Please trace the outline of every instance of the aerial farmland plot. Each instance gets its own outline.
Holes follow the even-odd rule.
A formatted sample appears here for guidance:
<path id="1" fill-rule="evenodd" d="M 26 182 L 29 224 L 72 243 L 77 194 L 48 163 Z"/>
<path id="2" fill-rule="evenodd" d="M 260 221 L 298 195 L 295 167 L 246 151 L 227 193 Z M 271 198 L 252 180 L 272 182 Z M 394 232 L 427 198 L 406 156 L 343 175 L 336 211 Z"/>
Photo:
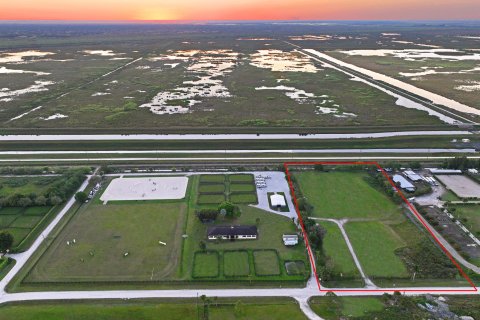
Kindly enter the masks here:
<path id="1" fill-rule="evenodd" d="M 380 188 L 372 182 L 372 177 L 378 174 L 375 169 L 369 169 L 360 165 L 352 167 L 339 165 L 325 167 L 323 171 L 307 170 L 295 170 L 295 165 L 290 168 L 300 212 L 303 217 L 307 230 L 319 225 L 324 238 L 319 248 L 315 249 L 320 281 L 324 287 L 332 287 L 374 285 L 379 287 L 404 285 L 413 286 L 420 286 L 428 283 L 433 286 L 441 286 L 447 283 L 458 285 L 466 283 L 450 260 L 434 243 L 427 232 L 403 206 L 401 202 L 395 201 Z M 347 248 L 346 243 L 351 245 L 351 251 Z"/>
<path id="2" fill-rule="evenodd" d="M 94 286 L 99 289 L 104 288 L 132 287 L 165 288 L 200 286 L 205 283 L 221 287 L 230 286 L 232 281 L 241 286 L 245 284 L 263 286 L 298 286 L 304 284 L 310 273 L 305 248 L 303 242 L 293 247 L 286 247 L 282 240 L 282 234 L 296 234 L 297 228 L 290 218 L 249 206 L 245 201 L 237 203 L 242 215 L 234 218 L 218 217 L 215 222 L 204 223 L 197 216 L 197 210 L 216 209 L 220 203 L 227 199 L 225 193 L 231 185 L 251 186 L 254 175 L 246 174 L 219 175 L 200 175 L 194 174 L 189 176 L 107 177 L 102 182 L 103 188 L 88 202 L 68 213 L 69 218 L 52 239 L 25 268 L 20 280 L 12 286 L 12 290 L 48 290 L 54 288 L 70 289 Z M 207 231 L 211 226 L 235 225 L 256 226 L 259 236 L 256 240 L 212 241 L 207 239 Z M 221 192 L 222 198 L 217 202 L 198 202 L 200 192 Z M 296 274 L 287 273 L 287 263 L 294 263 L 300 267 Z M 248 191 L 233 191 L 233 194 L 248 195 L 252 192 L 250 187 Z M 120 199 L 117 190 L 125 190 L 124 199 Z M 223 186 L 219 189 L 204 188 Z M 256 195 L 251 203 L 256 204 Z"/>
<path id="3" fill-rule="evenodd" d="M 64 42 L 56 39 L 55 44 L 48 43 L 48 39 L 31 50 L 10 50 L 0 52 L 0 119 L 6 128 L 70 129 L 85 128 L 130 132 L 141 124 L 142 130 L 165 131 L 181 128 L 203 128 L 207 131 L 212 128 L 225 127 L 254 131 L 259 128 L 279 128 L 385 126 L 444 126 L 452 123 L 417 108 L 406 107 L 397 101 L 397 97 L 362 82 L 305 54 L 287 41 L 317 48 L 319 40 L 283 34 L 276 37 L 247 37 L 235 34 L 213 37 L 214 30 L 198 28 L 191 32 L 191 42 L 166 32 L 162 35 L 143 35 L 141 39 L 120 41 L 116 39 L 102 46 L 101 36 L 92 36 L 88 44 Z M 329 45 L 343 46 L 344 41 L 339 36 L 328 38 Z"/>

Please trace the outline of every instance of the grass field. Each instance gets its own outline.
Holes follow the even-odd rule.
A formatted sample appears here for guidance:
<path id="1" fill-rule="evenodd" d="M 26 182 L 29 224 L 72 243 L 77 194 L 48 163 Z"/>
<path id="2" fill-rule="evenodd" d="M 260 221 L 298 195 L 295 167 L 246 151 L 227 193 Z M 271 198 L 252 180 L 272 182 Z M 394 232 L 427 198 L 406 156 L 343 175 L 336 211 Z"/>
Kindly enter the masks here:
<path id="1" fill-rule="evenodd" d="M 197 302 L 191 299 L 187 300 L 173 299 L 175 300 L 147 300 L 72 302 L 58 302 L 30 303 L 2 305 L 0 309 L 0 320 L 16 319 L 21 320 L 108 320 L 129 320 L 133 319 L 152 320 L 162 319 L 169 320 L 197 320 L 197 313 L 203 311 L 203 303 L 199 301 L 197 310 Z M 263 320 L 268 313 L 268 319 L 277 320 L 288 318 L 294 320 L 303 320 L 307 319 L 300 310 L 297 303 L 292 299 L 280 298 L 247 298 L 243 299 L 218 299 L 209 306 L 209 320 Z"/>
<path id="2" fill-rule="evenodd" d="M 229 198 L 232 203 L 239 204 L 254 204 L 258 203 L 258 202 L 256 194 L 250 193 L 248 194 L 231 194 Z"/>
<path id="3" fill-rule="evenodd" d="M 478 237 L 480 236 L 480 205 L 465 205 L 450 205 L 449 208 L 450 209 L 454 208 L 455 210 L 453 214 L 456 218 L 462 222 L 472 233 Z"/>
<path id="4" fill-rule="evenodd" d="M 324 222 L 320 222 L 321 226 L 325 228 L 327 232 L 323 241 L 324 253 L 331 258 L 334 264 L 334 272 L 338 274 L 349 277 L 359 278 L 360 274 L 349 251 L 341 232 L 337 225 L 331 222 Z"/>
<path id="5" fill-rule="evenodd" d="M 186 205 L 180 202 L 173 203 L 143 202 L 129 202 L 104 205 L 93 201 L 80 210 L 48 249 L 32 270 L 26 282 L 45 281 L 88 281 L 155 280 L 170 278 L 175 275 L 181 241 L 181 230 L 185 216 Z M 166 246 L 160 245 L 159 241 L 166 242 Z"/>
<path id="6" fill-rule="evenodd" d="M 228 176 L 228 180 L 233 183 L 252 183 L 254 182 L 254 178 L 253 175 L 249 174 L 231 174 L 229 175 Z"/>
<path id="7" fill-rule="evenodd" d="M 276 251 L 272 250 L 255 250 L 253 252 L 255 271 L 257 275 L 280 275 L 280 270 L 279 259 Z"/>
<path id="8" fill-rule="evenodd" d="M 226 200 L 226 198 L 224 194 L 199 194 L 198 197 L 197 203 L 200 205 L 205 204 L 210 205 L 216 205 L 220 204 Z"/>
<path id="9" fill-rule="evenodd" d="M 384 309 L 384 304 L 379 297 L 333 297 L 335 298 L 327 297 L 313 297 L 309 302 L 310 305 L 313 311 L 326 320 L 336 320 L 345 317 L 349 318 L 363 317 L 367 316 L 369 312 L 380 311 Z"/>
<path id="10" fill-rule="evenodd" d="M 236 183 L 232 183 L 231 185 L 230 183 L 230 191 L 233 192 L 252 192 L 256 191 L 256 188 L 254 184 L 253 183 L 243 184 Z"/>
<path id="11" fill-rule="evenodd" d="M 3 197 L 14 194 L 25 194 L 27 195 L 33 193 L 38 194 L 42 194 L 47 191 L 49 187 L 59 181 L 65 178 L 61 176 L 43 177 L 38 177 L 0 177 L 0 197 Z"/>
<path id="12" fill-rule="evenodd" d="M 349 222 L 344 226 L 351 241 L 358 258 L 366 274 L 374 279 L 376 277 L 408 277 L 408 273 L 401 259 L 393 252 L 397 249 L 407 244 L 391 229 L 386 225 L 380 222 Z"/>
<path id="13" fill-rule="evenodd" d="M 199 188 L 199 192 L 202 193 L 224 193 L 225 191 L 225 185 L 223 184 L 200 184 Z"/>
<path id="14" fill-rule="evenodd" d="M 192 276 L 195 278 L 214 278 L 219 276 L 219 256 L 218 252 L 214 251 L 208 251 L 204 252 L 195 252 L 193 272 Z"/>
<path id="15" fill-rule="evenodd" d="M 226 176 L 224 175 L 201 175 L 200 178 L 200 183 L 216 183 L 223 184 L 226 180 Z"/>
<path id="16" fill-rule="evenodd" d="M 348 218 L 365 218 L 384 219 L 399 214 L 398 206 L 393 203 L 388 197 L 372 187 L 364 180 L 365 174 L 353 172 L 301 172 L 294 174 L 298 181 L 302 192 L 306 199 L 314 208 L 313 215 L 318 217 L 339 219 Z"/>
<path id="17" fill-rule="evenodd" d="M 248 276 L 250 273 L 250 261 L 248 252 L 246 251 L 236 250 L 238 251 L 224 251 L 223 256 L 223 271 L 225 276 L 229 277 Z"/>
<path id="18" fill-rule="evenodd" d="M 33 239 L 35 235 L 39 232 L 42 226 L 51 221 L 56 211 L 53 207 L 47 206 L 41 207 L 29 207 L 25 208 L 19 207 L 6 207 L 0 208 L 0 230 L 4 230 L 10 232 L 14 238 L 14 245 L 13 243 L 14 250 L 23 250 L 28 247 L 29 243 L 25 243 L 22 247 L 18 247 L 26 238 L 30 234 L 32 234 L 31 238 Z M 31 242 L 30 240 L 25 242 Z"/>

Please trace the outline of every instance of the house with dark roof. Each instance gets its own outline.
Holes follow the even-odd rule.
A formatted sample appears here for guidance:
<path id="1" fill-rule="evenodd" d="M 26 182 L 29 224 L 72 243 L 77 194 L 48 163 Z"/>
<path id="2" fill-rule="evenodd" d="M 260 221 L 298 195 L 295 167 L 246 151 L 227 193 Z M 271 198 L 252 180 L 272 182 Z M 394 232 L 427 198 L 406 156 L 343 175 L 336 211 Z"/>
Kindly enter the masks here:
<path id="1" fill-rule="evenodd" d="M 208 240 L 225 239 L 223 240 L 250 239 L 257 239 L 258 235 L 257 227 L 255 226 L 230 225 L 228 226 L 212 226 L 207 229 L 207 236 Z"/>

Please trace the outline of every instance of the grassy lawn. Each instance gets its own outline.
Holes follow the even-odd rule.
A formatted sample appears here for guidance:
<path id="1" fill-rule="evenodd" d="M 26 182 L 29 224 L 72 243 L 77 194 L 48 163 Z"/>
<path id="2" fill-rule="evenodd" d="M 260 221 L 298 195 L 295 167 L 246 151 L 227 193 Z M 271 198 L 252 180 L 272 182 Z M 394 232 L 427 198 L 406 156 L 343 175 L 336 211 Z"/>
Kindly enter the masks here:
<path id="1" fill-rule="evenodd" d="M 224 193 L 225 191 L 225 186 L 222 182 L 222 184 L 200 184 L 199 187 L 199 192 L 202 193 Z"/>
<path id="2" fill-rule="evenodd" d="M 224 275 L 228 277 L 247 276 L 250 274 L 250 266 L 249 255 L 247 251 L 236 250 L 238 251 L 224 251 L 223 256 L 223 261 L 224 267 L 223 269 Z"/>
<path id="3" fill-rule="evenodd" d="M 442 200 L 445 201 L 460 201 L 463 199 L 461 199 L 452 192 L 453 191 L 447 190 L 441 197 Z"/>
<path id="4" fill-rule="evenodd" d="M 92 201 L 80 209 L 44 254 L 26 279 L 27 282 L 44 281 L 86 281 L 155 280 L 172 278 L 175 274 L 179 257 L 183 222 L 185 215 L 186 205 L 181 202 L 118 202 L 105 205 Z M 166 242 L 162 246 L 159 241 Z"/>
<path id="5" fill-rule="evenodd" d="M 240 184 L 236 183 L 232 183 L 231 185 L 230 183 L 230 191 L 233 192 L 255 192 L 256 190 L 256 188 L 254 184 L 246 184 L 244 183 Z"/>
<path id="6" fill-rule="evenodd" d="M 455 208 L 453 215 L 459 220 L 474 234 L 478 237 L 480 234 L 480 205 L 451 205 L 448 209 Z"/>
<path id="7" fill-rule="evenodd" d="M 369 312 L 381 311 L 385 306 L 379 297 L 313 297 L 309 303 L 313 311 L 326 320 L 334 320 L 345 317 L 351 318 L 367 316 Z"/>
<path id="8" fill-rule="evenodd" d="M 203 303 L 199 300 L 199 306 L 197 310 L 197 301 L 191 300 L 172 299 L 163 301 L 159 300 L 101 301 L 85 302 L 59 302 L 29 303 L 2 305 L 0 309 L 0 320 L 14 319 L 21 320 L 115 320 L 128 320 L 132 319 L 153 320 L 161 319 L 170 320 L 198 319 L 197 314 L 203 312 Z M 267 314 L 269 319 L 278 320 L 287 318 L 294 320 L 303 320 L 307 319 L 299 308 L 297 303 L 293 299 L 277 298 L 251 298 L 247 299 L 218 299 L 209 306 L 209 320 L 263 320 Z"/>
<path id="9" fill-rule="evenodd" d="M 373 188 L 364 180 L 365 174 L 354 172 L 296 172 L 294 175 L 297 179 L 303 194 L 307 200 L 314 208 L 314 216 L 339 219 L 346 218 L 373 218 L 384 219 L 395 215 L 400 212 L 397 206 L 385 195 Z"/>
<path id="10" fill-rule="evenodd" d="M 201 175 L 200 178 L 200 182 L 203 183 L 218 183 L 223 184 L 226 180 L 226 176 L 224 175 Z"/>
<path id="11" fill-rule="evenodd" d="M 231 194 L 230 197 L 229 196 L 231 202 L 237 204 L 257 204 L 258 202 L 257 197 L 255 193 L 250 193 L 252 194 Z"/>
<path id="12" fill-rule="evenodd" d="M 388 226 L 380 222 L 349 222 L 344 226 L 358 258 L 366 274 L 374 279 L 376 277 L 408 277 L 409 275 L 402 261 L 394 252 L 398 248 L 405 246 L 405 242 Z"/>
<path id="13" fill-rule="evenodd" d="M 255 250 L 253 252 L 255 271 L 256 275 L 280 275 L 280 270 L 279 259 L 276 251 L 272 250 Z"/>
<path id="14" fill-rule="evenodd" d="M 327 232 L 324 239 L 323 246 L 326 255 L 330 257 L 333 260 L 335 273 L 350 277 L 359 277 L 360 275 L 358 270 L 350 253 L 343 237 L 340 230 L 337 225 L 331 222 L 323 222 L 323 221 L 319 223 L 325 228 Z"/>
<path id="15" fill-rule="evenodd" d="M 210 278 L 219 276 L 219 256 L 218 252 L 214 251 L 207 251 L 205 252 L 196 252 L 195 255 L 194 262 L 193 277 L 198 278 Z"/>
<path id="16" fill-rule="evenodd" d="M 253 183 L 254 181 L 254 176 L 251 174 L 232 174 L 227 176 L 230 182 L 235 183 Z"/>
<path id="17" fill-rule="evenodd" d="M 220 204 L 226 200 L 226 198 L 224 194 L 201 194 L 199 195 L 198 196 L 197 202 L 199 205 L 206 204 Z"/>

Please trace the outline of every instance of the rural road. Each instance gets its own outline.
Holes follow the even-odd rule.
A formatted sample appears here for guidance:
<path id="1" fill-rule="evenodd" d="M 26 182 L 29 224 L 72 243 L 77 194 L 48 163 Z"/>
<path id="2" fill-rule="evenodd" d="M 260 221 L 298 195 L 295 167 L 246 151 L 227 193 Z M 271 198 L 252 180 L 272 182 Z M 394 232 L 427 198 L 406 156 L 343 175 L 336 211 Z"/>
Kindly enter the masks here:
<path id="1" fill-rule="evenodd" d="M 294 161 L 302 161 L 345 160 L 351 161 L 372 160 L 442 160 L 455 158 L 455 156 L 431 156 L 427 155 L 421 156 L 373 156 L 347 156 L 343 157 L 335 156 L 313 157 L 300 157 L 296 156 L 288 157 L 208 157 L 126 157 L 109 157 L 87 158 L 18 158 L 0 159 L 0 163 L 17 162 L 91 162 L 95 163 L 104 162 L 126 161 L 131 162 L 146 162 L 150 161 L 159 162 L 181 162 L 202 161 L 206 162 L 217 161 L 221 161 L 225 162 L 232 161 L 258 161 L 262 160 L 267 161 L 285 162 Z M 480 156 L 466 156 L 470 159 L 480 159 Z"/>
<path id="2" fill-rule="evenodd" d="M 121 134 L 89 135 L 0 135 L 0 141 L 89 141 L 132 140 L 162 140 L 166 141 L 185 140 L 263 140 L 320 139 L 354 139 L 377 138 L 414 136 L 428 136 L 449 135 L 453 136 L 474 134 L 473 132 L 462 130 L 449 130 L 447 131 L 411 131 L 389 132 L 355 133 L 305 134 L 307 135 L 295 134 Z"/>
<path id="3" fill-rule="evenodd" d="M 44 155 L 85 154 L 97 155 L 106 154 L 261 154 L 268 153 L 291 154 L 300 154 L 304 153 L 311 154 L 325 154 L 336 153 L 340 154 L 345 153 L 373 153 L 414 154 L 457 153 L 463 154 L 470 153 L 476 153 L 476 149 L 470 148 L 459 149 L 453 148 L 378 148 L 376 149 L 266 149 L 244 150 L 229 150 L 225 149 L 211 150 L 124 150 L 102 151 L 93 151 L 89 150 L 79 151 L 0 151 L 0 155 Z"/>

